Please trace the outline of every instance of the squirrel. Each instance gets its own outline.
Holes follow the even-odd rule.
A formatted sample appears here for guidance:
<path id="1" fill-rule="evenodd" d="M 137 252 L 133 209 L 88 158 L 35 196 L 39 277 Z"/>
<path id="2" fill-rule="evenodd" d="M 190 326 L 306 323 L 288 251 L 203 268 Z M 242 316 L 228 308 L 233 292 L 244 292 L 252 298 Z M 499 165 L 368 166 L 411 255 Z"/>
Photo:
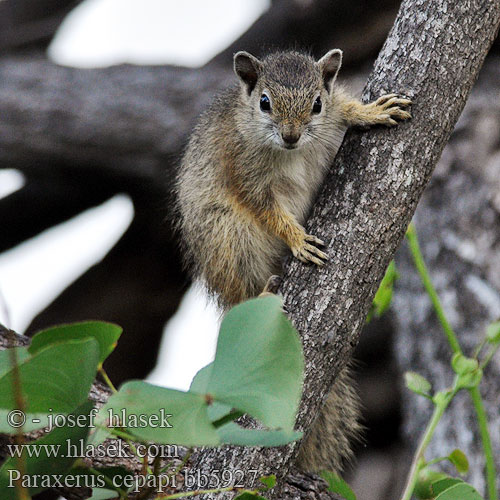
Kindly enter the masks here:
<path id="1" fill-rule="evenodd" d="M 322 266 L 328 257 L 321 249 L 323 242 L 313 235 L 307 234 L 303 226 L 313 201 L 349 126 L 394 125 L 411 117 L 405 109 L 412 102 L 393 94 L 384 95 L 371 104 L 362 104 L 335 83 L 342 59 L 342 51 L 334 48 L 317 61 L 309 55 L 295 51 L 279 51 L 260 59 L 243 50 L 234 55 L 234 70 L 240 82 L 218 95 L 200 118 L 191 136 L 183 157 L 176 183 L 178 222 L 186 263 L 195 277 L 199 277 L 224 310 L 242 301 L 260 294 L 271 276 L 280 273 L 281 264 L 289 249 L 302 262 Z M 340 471 L 344 462 L 352 456 L 351 441 L 358 436 L 361 426 L 358 422 L 359 402 L 347 368 L 339 374 L 320 414 L 301 446 L 297 462 L 300 468 L 311 472 L 323 469 Z"/>

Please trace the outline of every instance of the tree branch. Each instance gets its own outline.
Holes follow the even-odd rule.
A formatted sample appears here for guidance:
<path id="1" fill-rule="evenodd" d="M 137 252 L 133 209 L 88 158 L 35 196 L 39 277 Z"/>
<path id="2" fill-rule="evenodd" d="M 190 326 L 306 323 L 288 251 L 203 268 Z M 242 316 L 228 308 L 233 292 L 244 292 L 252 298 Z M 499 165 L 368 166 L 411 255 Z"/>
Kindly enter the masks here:
<path id="1" fill-rule="evenodd" d="M 328 242 L 329 264 L 320 270 L 305 267 L 297 261 L 290 261 L 286 268 L 282 289 L 286 309 L 302 335 L 306 359 L 304 394 L 297 422 L 299 429 L 308 429 L 335 377 L 348 360 L 357 341 L 373 296 L 388 264 L 400 243 L 418 202 L 462 109 L 487 53 L 497 33 L 500 20 L 500 4 L 484 0 L 461 4 L 447 0 L 425 3 L 415 0 L 404 0 L 395 24 L 378 58 L 364 94 L 370 100 L 386 92 L 397 92 L 413 99 L 413 120 L 389 131 L 384 129 L 363 133 L 353 131 L 348 134 L 329 174 L 308 224 L 308 232 Z M 253 451 L 231 448 L 224 453 L 208 449 L 199 456 L 196 466 L 205 472 L 215 469 L 255 468 L 264 474 L 276 473 L 280 482 L 285 476 L 297 450 L 297 445 L 284 448 Z M 272 498 L 283 498 L 278 487 Z"/>

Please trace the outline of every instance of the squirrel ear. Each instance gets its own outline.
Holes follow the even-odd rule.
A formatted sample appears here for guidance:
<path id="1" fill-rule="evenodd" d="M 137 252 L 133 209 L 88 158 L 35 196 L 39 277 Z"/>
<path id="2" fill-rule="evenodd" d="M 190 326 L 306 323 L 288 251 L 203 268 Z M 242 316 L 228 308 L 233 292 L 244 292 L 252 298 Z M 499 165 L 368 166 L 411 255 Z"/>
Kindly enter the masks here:
<path id="1" fill-rule="evenodd" d="M 249 53 L 244 51 L 239 51 L 234 56 L 234 70 L 236 74 L 246 86 L 249 95 L 250 95 L 256 84 L 261 66 L 261 61 Z"/>
<path id="2" fill-rule="evenodd" d="M 329 93 L 337 76 L 339 70 L 341 66 L 342 58 L 342 51 L 339 49 L 333 49 L 326 53 L 317 63 L 320 69 L 325 87 Z"/>

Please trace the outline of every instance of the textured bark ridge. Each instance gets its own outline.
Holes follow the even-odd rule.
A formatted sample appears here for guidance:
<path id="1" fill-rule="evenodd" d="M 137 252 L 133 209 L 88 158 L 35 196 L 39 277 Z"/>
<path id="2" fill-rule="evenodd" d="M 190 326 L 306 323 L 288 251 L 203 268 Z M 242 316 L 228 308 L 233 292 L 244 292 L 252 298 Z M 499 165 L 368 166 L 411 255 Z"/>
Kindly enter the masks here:
<path id="1" fill-rule="evenodd" d="M 431 2 L 408 0 L 402 3 L 396 22 L 379 56 L 365 91 L 365 97 L 372 99 L 385 92 L 397 92 L 413 99 L 413 120 L 392 130 L 384 129 L 349 133 L 320 194 L 308 224 L 308 232 L 328 242 L 329 264 L 322 270 L 308 268 L 294 260 L 288 264 L 282 289 L 286 309 L 303 337 L 306 360 L 304 395 L 298 418 L 298 428 L 308 429 L 335 376 L 347 361 L 356 343 L 372 298 L 387 266 L 402 238 L 418 202 L 463 107 L 488 50 L 496 35 L 500 18 L 500 4 L 488 1 L 458 3 L 445 0 Z M 236 448 L 204 451 L 196 464 L 203 471 L 225 468 L 258 469 L 264 473 L 276 472 L 280 481 L 285 476 L 298 447 L 293 445 L 285 448 L 249 451 Z M 278 487 L 272 498 L 284 498 Z"/>
<path id="2" fill-rule="evenodd" d="M 498 140 L 500 132 L 500 58 L 492 57 L 484 67 L 480 78 L 456 127 L 456 131 L 444 151 L 433 178 L 420 203 L 416 215 L 416 224 L 423 253 L 447 315 L 466 353 L 470 355 L 484 333 L 487 324 L 500 318 L 500 147 Z M 451 384 L 453 376 L 449 364 L 451 353 L 429 300 L 424 291 L 405 245 L 398 254 L 399 279 L 395 296 L 394 311 L 397 321 L 398 340 L 395 352 L 402 370 L 416 369 L 432 382 L 437 391 Z M 479 491 L 484 491 L 484 461 L 474 412 L 468 394 L 462 393 L 446 412 L 428 452 L 428 458 L 446 455 L 455 448 L 460 448 L 466 453 L 471 463 L 470 481 Z M 500 468 L 500 362 L 497 355 L 485 372 L 481 387 L 488 415 L 497 468 Z M 406 434 L 410 443 L 416 443 L 432 410 L 431 406 L 411 393 L 403 391 Z"/>

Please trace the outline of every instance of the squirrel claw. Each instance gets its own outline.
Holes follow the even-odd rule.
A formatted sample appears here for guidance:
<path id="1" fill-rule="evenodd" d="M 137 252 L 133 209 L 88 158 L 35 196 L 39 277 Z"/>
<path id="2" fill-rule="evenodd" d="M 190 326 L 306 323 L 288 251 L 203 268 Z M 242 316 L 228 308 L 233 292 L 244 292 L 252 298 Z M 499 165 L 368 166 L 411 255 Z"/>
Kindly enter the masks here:
<path id="1" fill-rule="evenodd" d="M 398 97 L 398 95 L 394 93 L 390 94 L 386 94 L 381 96 L 375 101 L 375 105 L 378 106 L 379 106 L 387 102 L 389 100 Z"/>
<path id="2" fill-rule="evenodd" d="M 313 244 L 318 245 L 324 247 L 325 245 L 325 243 L 320 239 L 313 235 L 306 234 L 304 238 L 305 241 L 315 243 Z"/>
<path id="3" fill-rule="evenodd" d="M 328 255 L 317 248 L 317 247 L 307 242 L 309 241 L 313 242 L 319 245 L 324 245 L 324 243 L 316 237 L 312 235 L 305 235 L 302 245 L 296 248 L 291 249 L 294 256 L 304 263 L 308 263 L 312 262 L 318 266 L 323 266 L 328 259 Z"/>
<path id="4" fill-rule="evenodd" d="M 388 94 L 380 97 L 373 103 L 375 109 L 378 114 L 376 118 L 376 123 L 389 126 L 393 126 L 397 125 L 397 120 L 406 120 L 411 118 L 411 114 L 407 111 L 403 109 L 413 103 L 409 99 L 398 97 L 398 94 Z"/>

